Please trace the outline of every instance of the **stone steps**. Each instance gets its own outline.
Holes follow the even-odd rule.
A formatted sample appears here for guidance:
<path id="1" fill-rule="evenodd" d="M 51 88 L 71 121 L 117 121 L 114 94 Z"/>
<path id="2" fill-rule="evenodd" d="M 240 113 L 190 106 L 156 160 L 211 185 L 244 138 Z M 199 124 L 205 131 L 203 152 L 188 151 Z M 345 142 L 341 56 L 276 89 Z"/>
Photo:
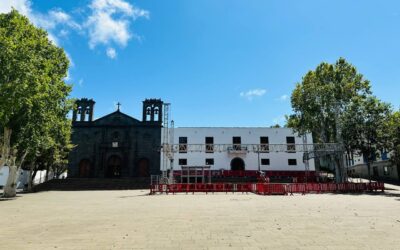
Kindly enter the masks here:
<path id="1" fill-rule="evenodd" d="M 84 178 L 76 178 L 58 179 L 54 179 L 41 184 L 35 186 L 33 190 L 36 192 L 57 190 L 62 191 L 68 191 L 91 190 L 126 190 L 133 189 L 131 190 L 140 189 L 150 189 L 150 178 L 142 177 L 136 177 L 138 178 L 110 179 Z"/>

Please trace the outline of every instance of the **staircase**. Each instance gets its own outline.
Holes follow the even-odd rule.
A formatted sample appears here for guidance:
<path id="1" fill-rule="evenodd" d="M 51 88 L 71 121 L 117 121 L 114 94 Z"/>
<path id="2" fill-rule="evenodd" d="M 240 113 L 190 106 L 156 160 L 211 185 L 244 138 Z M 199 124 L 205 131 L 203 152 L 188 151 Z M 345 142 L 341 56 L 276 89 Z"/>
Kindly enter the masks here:
<path id="1" fill-rule="evenodd" d="M 34 192 L 47 191 L 69 191 L 92 190 L 126 190 L 145 189 L 149 189 L 150 185 L 150 178 L 146 177 L 137 177 L 133 178 L 110 179 L 90 178 L 75 178 L 59 179 L 55 179 L 36 185 L 33 189 Z"/>

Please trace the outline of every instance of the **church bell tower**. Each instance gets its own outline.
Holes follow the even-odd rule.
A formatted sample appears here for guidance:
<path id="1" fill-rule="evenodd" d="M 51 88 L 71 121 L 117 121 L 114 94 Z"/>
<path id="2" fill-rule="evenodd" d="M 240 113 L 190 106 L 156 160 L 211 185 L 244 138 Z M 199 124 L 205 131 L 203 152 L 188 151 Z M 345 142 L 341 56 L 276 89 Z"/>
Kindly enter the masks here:
<path id="1" fill-rule="evenodd" d="M 145 101 L 143 101 L 143 117 L 142 121 L 145 122 L 151 122 L 159 124 L 163 123 L 162 122 L 162 114 L 163 102 L 159 99 L 145 99 Z"/>
<path id="2" fill-rule="evenodd" d="M 93 101 L 93 99 L 82 98 L 75 101 L 76 106 L 73 111 L 73 122 L 91 122 L 93 121 L 93 117 L 95 101 Z"/>

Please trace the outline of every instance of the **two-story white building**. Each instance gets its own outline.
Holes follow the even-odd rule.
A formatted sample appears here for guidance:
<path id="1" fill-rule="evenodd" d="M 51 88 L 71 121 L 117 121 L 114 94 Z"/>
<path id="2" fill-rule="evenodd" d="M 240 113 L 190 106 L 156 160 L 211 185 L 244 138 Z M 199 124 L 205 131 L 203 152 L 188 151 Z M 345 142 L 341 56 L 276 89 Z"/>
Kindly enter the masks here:
<path id="1" fill-rule="evenodd" d="M 306 141 L 290 128 L 241 127 L 181 127 L 171 130 L 172 144 L 179 145 L 177 150 L 174 152 L 172 166 L 173 170 L 180 170 L 182 166 L 210 166 L 210 170 L 226 170 L 281 171 L 315 171 L 314 161 L 310 159 L 307 170 L 306 165 L 303 159 L 304 152 L 300 151 L 296 151 L 294 145 L 306 143 L 312 143 L 312 136 L 308 133 Z"/>

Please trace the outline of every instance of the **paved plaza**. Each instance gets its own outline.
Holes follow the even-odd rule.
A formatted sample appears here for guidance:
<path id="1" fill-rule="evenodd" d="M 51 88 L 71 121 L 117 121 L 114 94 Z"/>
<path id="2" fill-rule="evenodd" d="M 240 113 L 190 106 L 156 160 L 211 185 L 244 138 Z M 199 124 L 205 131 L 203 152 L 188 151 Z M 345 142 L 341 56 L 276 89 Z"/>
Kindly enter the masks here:
<path id="1" fill-rule="evenodd" d="M 17 199 L 0 201 L 1 228 L 0 239 L 0 249 L 229 249 L 400 249 L 400 191 L 394 191 L 384 194 L 367 195 L 317 194 L 286 196 L 260 196 L 253 194 L 199 194 L 159 195 L 149 196 L 147 190 L 135 191 L 105 191 L 45 192 L 19 195 Z"/>

